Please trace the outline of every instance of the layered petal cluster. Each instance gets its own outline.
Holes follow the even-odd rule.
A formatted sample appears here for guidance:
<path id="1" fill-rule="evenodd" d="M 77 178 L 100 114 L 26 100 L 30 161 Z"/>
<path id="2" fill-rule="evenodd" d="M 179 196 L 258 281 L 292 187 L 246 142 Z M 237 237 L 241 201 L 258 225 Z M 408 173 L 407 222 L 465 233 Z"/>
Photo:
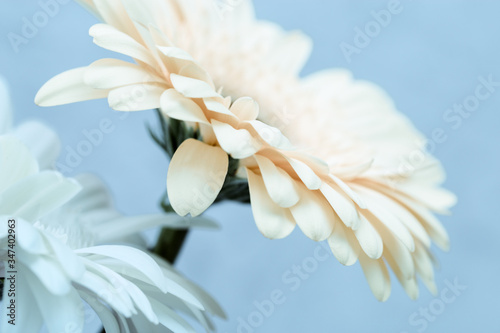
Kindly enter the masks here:
<path id="1" fill-rule="evenodd" d="M 126 111 L 159 108 L 165 116 L 181 120 L 200 130 L 203 141 L 186 140 L 174 154 L 168 172 L 167 189 L 173 208 L 181 215 L 199 215 L 214 201 L 223 184 L 228 164 L 228 155 L 239 160 L 239 175 L 248 179 L 253 213 L 258 228 L 268 238 L 282 238 L 290 234 L 297 225 L 310 238 L 317 241 L 327 240 L 335 256 L 342 264 L 351 265 L 359 260 L 375 297 L 385 301 L 390 293 L 389 265 L 411 298 L 418 297 L 417 275 L 423 280 L 431 291 L 435 291 L 431 240 L 444 249 L 448 247 L 448 234 L 432 213 L 445 213 L 455 202 L 454 196 L 439 187 L 445 177 L 440 165 L 425 149 L 425 139 L 397 109 L 383 91 L 371 83 L 353 80 L 348 72 L 340 70 L 326 70 L 301 79 L 298 75 L 310 51 L 310 39 L 298 32 L 286 33 L 274 24 L 255 20 L 250 1 L 240 2 L 222 19 L 210 1 L 194 0 L 84 0 L 85 5 L 106 23 L 92 26 L 90 33 L 97 45 L 133 58 L 135 63 L 107 59 L 58 75 L 43 86 L 36 98 L 37 104 L 46 106 L 106 97 L 113 109 Z"/>
<path id="2" fill-rule="evenodd" d="M 2 319 L 0 330 L 6 332 L 36 333 L 44 324 L 49 332 L 82 332 L 85 324 L 84 301 L 92 307 L 100 318 L 107 332 L 195 332 L 183 315 L 191 316 L 211 332 L 214 328 L 209 315 L 224 316 L 222 310 L 209 295 L 177 272 L 167 262 L 140 249 L 141 238 L 136 234 L 145 228 L 164 226 L 172 228 L 185 228 L 190 225 L 213 226 L 211 222 L 201 218 L 193 219 L 189 225 L 175 214 L 124 217 L 112 207 L 109 195 L 101 182 L 93 176 L 83 175 L 73 179 L 64 177 L 58 172 L 41 167 L 41 160 L 52 164 L 45 155 L 40 159 L 34 154 L 45 150 L 35 144 L 28 146 L 15 134 L 26 125 L 14 129 L 2 123 L 5 133 L 0 136 L 0 270 L 4 273 L 15 269 L 16 300 L 17 312 L 15 325 L 8 324 L 7 306 L 3 306 L 1 312 Z M 49 141 L 40 136 L 51 131 L 38 123 L 40 131 L 30 132 L 41 143 Z M 3 107 L 0 119 L 10 119 L 11 115 Z M 9 287 L 3 289 L 3 300 L 10 300 Z M 0 96 L 4 98 L 8 96 L 0 86 Z M 1 99 L 2 107 L 6 100 Z M 13 239 L 11 229 L 15 231 Z"/>

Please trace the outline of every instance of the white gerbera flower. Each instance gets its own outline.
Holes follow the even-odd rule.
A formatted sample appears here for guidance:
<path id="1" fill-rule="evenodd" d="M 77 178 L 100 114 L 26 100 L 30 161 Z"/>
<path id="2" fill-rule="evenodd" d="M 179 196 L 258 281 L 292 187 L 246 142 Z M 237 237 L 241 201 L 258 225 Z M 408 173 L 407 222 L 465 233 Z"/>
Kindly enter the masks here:
<path id="1" fill-rule="evenodd" d="M 136 242 L 137 232 L 145 228 L 164 226 L 172 228 L 184 228 L 190 225 L 214 226 L 210 221 L 202 219 L 182 222 L 176 214 L 124 217 L 112 208 L 109 196 L 101 183 L 93 176 L 80 176 L 76 180 L 64 177 L 56 171 L 40 169 L 39 163 L 30 149 L 12 134 L 0 135 L 0 258 L 8 285 L 3 290 L 3 300 L 7 301 L 14 297 L 9 296 L 10 278 L 14 275 L 16 311 L 15 326 L 6 321 L 8 308 L 3 305 L 1 312 L 2 320 L 0 330 L 4 332 L 37 333 L 44 323 L 50 333 L 82 332 L 84 326 L 83 299 L 93 308 L 101 319 L 107 332 L 195 332 L 179 312 L 192 316 L 209 331 L 214 330 L 208 313 L 224 317 L 222 310 L 210 296 L 180 275 L 166 262 L 135 247 L 120 245 L 126 241 Z M 15 243 L 9 240 L 12 236 L 11 226 L 15 233 Z M 9 117 L 5 112 L 0 112 L 3 120 Z M 14 133 L 7 125 L 4 130 Z"/>
<path id="2" fill-rule="evenodd" d="M 159 108 L 165 116 L 187 122 L 200 130 L 203 142 L 189 138 L 181 144 L 172 158 L 167 179 L 167 188 L 172 207 L 181 215 L 202 213 L 216 198 L 223 185 L 228 166 L 228 154 L 239 161 L 239 175 L 248 179 L 253 213 L 258 229 L 268 238 L 285 238 L 298 225 L 305 235 L 316 241 L 328 241 L 334 255 L 342 264 L 351 265 L 359 260 L 372 291 L 379 300 L 386 300 L 390 293 L 389 265 L 411 298 L 418 297 L 417 275 L 425 282 L 431 291 L 435 291 L 431 249 L 431 241 L 447 250 L 449 241 L 446 231 L 432 213 L 446 213 L 455 202 L 455 196 L 439 187 L 445 175 L 439 163 L 426 152 L 422 135 L 395 109 L 391 100 L 373 84 L 356 81 L 345 71 L 324 71 L 301 80 L 298 75 L 310 51 L 310 39 L 299 33 L 286 33 L 273 24 L 255 20 L 250 1 L 243 1 L 222 21 L 209 0 L 81 0 L 105 23 L 93 26 L 90 31 L 96 45 L 134 58 L 135 64 L 115 59 L 101 59 L 89 66 L 68 71 L 53 78 L 40 89 L 35 101 L 41 105 L 54 105 L 107 97 L 111 108 L 126 111 Z"/>

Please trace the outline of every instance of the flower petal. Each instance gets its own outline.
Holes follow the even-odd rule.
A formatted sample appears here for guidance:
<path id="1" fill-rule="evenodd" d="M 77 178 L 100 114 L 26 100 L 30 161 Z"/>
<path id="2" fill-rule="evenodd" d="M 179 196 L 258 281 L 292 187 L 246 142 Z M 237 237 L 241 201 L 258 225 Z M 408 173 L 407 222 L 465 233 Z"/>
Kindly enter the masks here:
<path id="1" fill-rule="evenodd" d="M 211 122 L 213 130 L 222 149 L 236 159 L 241 159 L 246 158 L 254 154 L 259 150 L 261 146 L 257 140 L 245 129 L 236 129 L 226 123 L 213 120 Z"/>
<path id="2" fill-rule="evenodd" d="M 172 73 L 170 76 L 171 82 L 175 89 L 185 96 L 191 98 L 200 98 L 217 97 L 221 96 L 206 82 L 196 79 L 184 76 L 179 75 Z"/>
<path id="3" fill-rule="evenodd" d="M 296 224 L 289 210 L 281 207 L 274 203 L 270 197 L 267 190 L 262 177 L 255 174 L 251 170 L 247 169 L 248 181 L 254 219 L 260 232 L 266 237 L 272 239 L 279 239 L 288 236 L 294 229 Z"/>
<path id="4" fill-rule="evenodd" d="M 108 96 L 108 102 L 110 107 L 115 110 L 122 111 L 134 111 L 154 109 L 161 107 L 160 101 L 161 95 L 166 89 L 165 87 L 153 84 L 143 83 L 145 84 L 136 84 L 125 86 L 111 90 Z"/>
<path id="5" fill-rule="evenodd" d="M 153 68 L 157 68 L 157 63 L 147 48 L 125 33 L 120 31 L 114 27 L 107 24 L 96 24 L 90 28 L 89 34 L 94 38 L 94 43 L 99 46 L 109 50 L 123 54 L 131 57 L 147 64 Z"/>
<path id="6" fill-rule="evenodd" d="M 255 155 L 255 158 L 258 164 L 268 193 L 270 197 L 278 206 L 286 208 L 293 206 L 300 200 L 299 195 L 295 185 L 296 181 L 291 178 L 287 173 L 280 168 L 275 166 L 273 162 L 267 158 L 261 155 Z"/>
<path id="7" fill-rule="evenodd" d="M 176 151 L 170 163 L 167 176 L 167 190 L 169 199 L 172 206 L 179 215 L 184 216 L 190 213 L 193 217 L 199 215 L 209 207 L 215 200 L 223 185 L 228 169 L 228 155 L 219 147 L 210 146 L 200 141 L 192 139 L 188 139 L 182 143 Z"/>
<path id="8" fill-rule="evenodd" d="M 96 61 L 87 67 L 84 76 L 84 82 L 91 87 L 98 89 L 111 89 L 132 84 L 149 83 L 161 83 L 165 80 L 146 70 L 142 67 L 122 60 L 105 58 Z"/>
<path id="9" fill-rule="evenodd" d="M 162 114 L 168 117 L 184 121 L 200 122 L 201 123 L 209 124 L 207 119 L 200 106 L 191 99 L 187 98 L 180 93 L 174 89 L 167 89 L 162 95 L 160 100 L 161 110 Z"/>
<path id="10" fill-rule="evenodd" d="M 72 103 L 89 100 L 105 98 L 108 94 L 108 90 L 96 89 L 88 86 L 84 81 L 84 77 L 87 67 L 81 67 L 66 71 L 52 78 L 41 87 L 35 98 L 35 103 L 40 106 L 52 106 Z"/>
<path id="11" fill-rule="evenodd" d="M 290 210 L 295 220 L 306 236 L 316 241 L 321 241 L 327 239 L 332 233 L 335 223 L 342 223 L 336 215 L 332 208 L 319 191 L 311 191 L 301 184 L 297 184 L 300 196 L 300 201 L 294 206 L 290 208 Z"/>

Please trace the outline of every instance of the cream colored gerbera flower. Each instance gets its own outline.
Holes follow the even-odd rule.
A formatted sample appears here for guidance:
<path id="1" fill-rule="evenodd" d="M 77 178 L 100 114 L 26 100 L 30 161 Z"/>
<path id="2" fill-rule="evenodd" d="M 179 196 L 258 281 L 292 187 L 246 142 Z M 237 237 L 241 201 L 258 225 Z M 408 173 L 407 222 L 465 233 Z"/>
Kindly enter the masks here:
<path id="1" fill-rule="evenodd" d="M 444 249 L 448 247 L 447 233 L 431 212 L 445 213 L 455 200 L 451 194 L 439 188 L 444 176 L 440 166 L 424 149 L 421 136 L 396 109 L 381 90 L 370 83 L 353 81 L 348 73 L 341 71 L 325 71 L 302 80 L 297 76 L 309 52 L 309 39 L 299 33 L 286 33 L 271 23 L 255 21 L 250 3 L 244 2 L 222 21 L 209 1 L 146 0 L 86 0 L 85 4 L 105 22 L 91 28 L 90 33 L 99 46 L 133 57 L 137 64 L 108 59 L 100 60 L 87 67 L 68 71 L 50 80 L 40 91 L 36 100 L 39 105 L 54 105 L 107 96 L 111 108 L 127 111 L 160 108 L 165 116 L 185 121 L 200 130 L 203 141 L 187 140 L 176 151 L 169 168 L 167 187 L 172 206 L 181 215 L 201 213 L 215 200 L 224 182 L 228 166 L 228 154 L 240 161 L 239 175 L 248 178 L 253 213 L 259 230 L 268 238 L 282 238 L 291 233 L 296 224 L 310 238 L 317 241 L 327 240 L 336 258 L 345 265 L 352 265 L 359 259 L 372 291 L 379 300 L 386 300 L 390 293 L 390 282 L 386 263 L 390 266 L 412 299 L 418 296 L 417 275 L 434 291 L 432 257 L 430 253 L 431 239 Z M 421 157 L 416 164 L 414 155 Z"/>

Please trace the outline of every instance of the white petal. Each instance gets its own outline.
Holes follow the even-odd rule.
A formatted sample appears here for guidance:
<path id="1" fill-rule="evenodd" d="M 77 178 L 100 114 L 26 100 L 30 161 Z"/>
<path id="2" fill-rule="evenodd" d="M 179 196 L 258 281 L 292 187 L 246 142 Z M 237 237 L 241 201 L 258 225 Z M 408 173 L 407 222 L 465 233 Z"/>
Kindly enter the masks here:
<path id="1" fill-rule="evenodd" d="M 49 256 L 42 256 L 38 254 L 32 254 L 19 247 L 16 251 L 17 258 L 21 262 L 29 269 L 30 273 L 34 275 L 39 282 L 37 283 L 43 284 L 43 289 L 54 295 L 63 295 L 69 292 L 72 288 L 70 279 L 65 273 L 61 265 L 65 263 L 58 262 Z"/>
<path id="2" fill-rule="evenodd" d="M 0 209 L 0 213 L 9 213 L 23 218 L 29 221 L 34 221 L 62 205 L 71 199 L 81 188 L 77 182 L 69 178 L 62 177 L 59 173 L 50 171 L 45 171 L 29 177 L 12 186 L 3 193 L 2 205 Z"/>
<path id="3" fill-rule="evenodd" d="M 14 135 L 22 141 L 30 150 L 37 160 L 40 168 L 42 170 L 54 167 L 55 162 L 59 156 L 61 148 L 61 144 L 58 135 L 44 124 L 34 121 L 28 121 L 15 128 Z"/>
<path id="4" fill-rule="evenodd" d="M 32 224 L 21 219 L 17 219 L 17 227 L 19 232 L 21 236 L 16 239 L 18 245 L 28 252 L 33 254 L 44 255 L 49 253 L 49 249 L 39 229 L 35 228 Z"/>
<path id="5" fill-rule="evenodd" d="M 267 190 L 262 177 L 257 175 L 251 171 L 247 169 L 248 179 L 253 215 L 259 231 L 266 237 L 272 239 L 279 239 L 287 236 L 295 229 L 295 222 L 289 210 L 281 207 L 274 203 L 270 197 Z"/>
<path id="6" fill-rule="evenodd" d="M 97 298 L 87 294 L 85 292 L 81 292 L 80 295 L 89 305 L 89 306 L 93 308 L 95 312 L 99 317 L 106 332 L 107 333 L 120 333 L 120 326 L 117 320 L 110 309 L 103 305 Z"/>
<path id="7" fill-rule="evenodd" d="M 2 136 L 0 139 L 0 193 L 21 179 L 34 174 L 38 171 L 38 164 L 36 160 L 32 155 L 28 148 L 18 140 L 10 136 Z"/>
<path id="8" fill-rule="evenodd" d="M 70 279 L 75 280 L 81 277 L 84 273 L 85 268 L 83 264 L 75 253 L 69 247 L 62 243 L 57 239 L 50 234 L 47 234 L 46 237 L 47 242 L 52 250 L 52 254 L 61 264 L 61 266 Z"/>
<path id="9" fill-rule="evenodd" d="M 15 326 L 8 323 L 11 318 L 7 316 L 7 305 L 5 302 L 10 299 L 7 294 L 9 293 L 9 288 L 5 287 L 3 289 L 3 301 L 0 313 L 2 320 L 0 320 L 0 331 L 3 332 L 16 333 L 39 332 L 42 326 L 43 321 L 38 304 L 34 301 L 34 297 L 32 287 L 26 279 L 24 275 L 17 273 L 16 280 L 16 294 L 15 298 L 16 302 L 16 315 Z"/>
<path id="10" fill-rule="evenodd" d="M 0 75 L 0 134 L 4 134 L 11 129 L 12 125 L 12 108 L 10 98 L 10 94 L 7 83 Z"/>
<path id="11" fill-rule="evenodd" d="M 158 317 L 161 324 L 169 329 L 173 332 L 184 333 L 182 332 L 196 333 L 194 329 L 181 317 L 171 309 L 151 298 L 151 302 L 154 310 Z"/>
<path id="12" fill-rule="evenodd" d="M 35 98 L 35 104 L 42 106 L 52 106 L 66 104 L 83 101 L 104 98 L 108 95 L 108 90 L 99 89 L 95 89 L 85 84 L 84 77 L 87 67 L 80 67 L 62 73 L 52 78 L 41 87 Z"/>
<path id="13" fill-rule="evenodd" d="M 184 216 L 190 213 L 193 216 L 197 216 L 207 209 L 215 200 L 223 185 L 228 169 L 228 155 L 220 148 L 207 145 L 200 141 L 192 139 L 188 139 L 181 144 L 173 156 L 169 166 L 167 177 L 167 190 L 169 199 L 172 206 L 179 215 Z"/>
<path id="14" fill-rule="evenodd" d="M 131 266 L 134 269 L 141 273 L 161 290 L 165 292 L 167 288 L 163 274 L 157 264 L 149 255 L 137 249 L 128 246 L 110 245 L 103 245 L 76 250 L 77 253 L 84 254 L 95 254 L 107 257 L 113 258 Z M 124 270 L 128 269 L 124 265 Z"/>
<path id="15" fill-rule="evenodd" d="M 83 304 L 78 294 L 74 289 L 70 289 L 69 292 L 64 295 L 55 295 L 49 292 L 42 286 L 37 278 L 27 271 L 19 271 L 19 274 L 24 274 L 33 292 L 35 300 L 41 313 L 49 332 L 64 332 L 68 330 L 72 332 L 79 333 L 83 332 L 84 321 Z"/>

